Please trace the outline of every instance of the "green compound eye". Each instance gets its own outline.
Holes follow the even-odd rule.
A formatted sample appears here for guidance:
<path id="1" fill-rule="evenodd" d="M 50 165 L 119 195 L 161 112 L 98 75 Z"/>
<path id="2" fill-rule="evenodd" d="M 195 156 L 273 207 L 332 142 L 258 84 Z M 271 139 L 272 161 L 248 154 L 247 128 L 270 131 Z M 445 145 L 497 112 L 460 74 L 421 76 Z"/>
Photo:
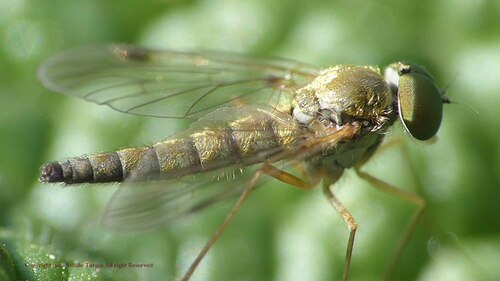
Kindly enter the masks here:
<path id="1" fill-rule="evenodd" d="M 441 124 L 443 107 L 443 98 L 441 92 L 437 87 L 432 77 L 426 70 L 419 66 L 411 64 L 397 63 L 388 67 L 386 71 L 386 78 L 391 75 L 389 83 L 397 87 L 397 95 L 399 114 L 401 121 L 409 133 L 415 138 L 419 140 L 427 140 L 434 136 L 437 132 Z M 398 77 L 394 77 L 396 71 Z M 398 78 L 398 81 L 393 81 Z"/>

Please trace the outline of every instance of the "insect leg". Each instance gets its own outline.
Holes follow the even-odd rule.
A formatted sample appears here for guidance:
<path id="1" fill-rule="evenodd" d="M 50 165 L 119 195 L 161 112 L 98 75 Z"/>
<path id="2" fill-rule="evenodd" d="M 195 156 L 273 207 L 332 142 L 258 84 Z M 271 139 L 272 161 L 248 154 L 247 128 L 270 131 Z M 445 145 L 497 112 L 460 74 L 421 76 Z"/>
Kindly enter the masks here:
<path id="1" fill-rule="evenodd" d="M 341 172 L 335 179 L 331 178 L 325 179 L 323 183 L 323 191 L 325 195 L 329 201 L 345 222 L 349 230 L 349 237 L 347 245 L 346 253 L 345 262 L 342 280 L 347 281 L 350 268 L 351 261 L 355 235 L 358 225 L 352 215 L 344 206 L 335 196 L 332 192 L 330 188 L 336 181 L 340 176 Z"/>
<path id="2" fill-rule="evenodd" d="M 374 187 L 379 190 L 405 200 L 417 206 L 417 209 L 409 221 L 397 246 L 395 249 L 391 259 L 386 268 L 384 274 L 384 280 L 389 280 L 393 274 L 396 264 L 416 227 L 421 218 L 426 206 L 426 200 L 419 195 L 410 193 L 374 177 L 360 170 L 360 168 L 356 166 L 355 170 L 359 177 L 368 182 Z"/>
<path id="3" fill-rule="evenodd" d="M 278 180 L 304 190 L 307 190 L 312 188 L 317 184 L 318 180 L 310 181 L 312 182 L 305 181 L 289 173 L 279 169 L 269 164 L 265 164 L 262 169 L 263 173 L 264 173 L 273 177 Z"/>
<path id="4" fill-rule="evenodd" d="M 195 259 L 191 264 L 186 272 L 180 280 L 183 281 L 188 281 L 206 254 L 215 243 L 221 235 L 225 229 L 233 219 L 241 207 L 244 202 L 248 197 L 251 192 L 256 186 L 256 184 L 263 174 L 266 173 L 261 169 L 256 172 L 246 184 L 242 192 L 237 201 L 227 215 L 224 220 L 211 237 L 200 251 Z"/>

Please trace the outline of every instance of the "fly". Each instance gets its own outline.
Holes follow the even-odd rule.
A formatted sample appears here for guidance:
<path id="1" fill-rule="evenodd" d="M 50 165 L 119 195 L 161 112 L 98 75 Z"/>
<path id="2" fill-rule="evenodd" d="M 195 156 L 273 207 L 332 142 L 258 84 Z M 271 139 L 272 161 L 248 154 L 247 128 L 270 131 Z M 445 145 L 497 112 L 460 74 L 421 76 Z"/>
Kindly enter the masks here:
<path id="1" fill-rule="evenodd" d="M 136 229 L 153 228 L 228 198 L 238 198 L 232 209 L 190 266 L 181 280 L 189 280 L 198 265 L 236 214 L 248 196 L 267 176 L 305 190 L 312 188 L 322 181 L 324 194 L 346 223 L 350 232 L 344 265 L 343 280 L 348 278 L 357 225 L 352 215 L 335 196 L 331 189 L 345 169 L 354 168 L 358 175 L 378 188 L 415 204 L 418 208 L 385 274 L 389 277 L 400 253 L 425 206 L 423 198 L 396 188 L 363 172 L 360 168 L 377 150 L 390 126 L 399 119 L 411 136 L 418 140 L 428 140 L 438 132 L 442 118 L 443 104 L 449 102 L 428 72 L 417 65 L 399 62 L 389 65 L 382 74 L 377 66 L 337 65 L 324 69 L 290 60 L 274 58 L 265 59 L 236 54 L 211 52 L 197 53 L 154 50 L 123 45 L 110 46 L 71 50 L 49 59 L 40 67 L 38 74 L 45 87 L 54 91 L 74 96 L 130 114 L 160 118 L 192 119 L 189 128 L 148 147 L 136 147 L 49 163 L 42 166 L 40 180 L 45 183 L 62 182 L 67 184 L 113 182 L 122 182 L 121 187 L 112 197 L 103 216 L 103 223 L 113 229 Z M 300 172 L 300 177 L 288 172 L 292 166 Z"/>

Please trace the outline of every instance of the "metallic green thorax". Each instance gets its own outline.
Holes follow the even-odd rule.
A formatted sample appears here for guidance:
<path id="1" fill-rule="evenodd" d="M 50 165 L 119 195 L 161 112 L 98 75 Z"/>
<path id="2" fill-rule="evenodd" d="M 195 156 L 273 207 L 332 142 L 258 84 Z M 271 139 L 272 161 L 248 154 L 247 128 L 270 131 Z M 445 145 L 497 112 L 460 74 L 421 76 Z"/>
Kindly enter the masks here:
<path id="1" fill-rule="evenodd" d="M 349 168 L 367 160 L 382 140 L 387 129 L 396 120 L 395 107 L 395 96 L 390 87 L 381 74 L 379 68 L 371 66 L 338 65 L 324 70 L 314 81 L 297 91 L 294 102 L 295 107 L 292 113 L 299 123 L 307 124 L 311 131 L 321 132 L 323 127 L 331 127 L 356 122 L 362 124 L 361 135 L 349 142 L 335 147 L 311 158 L 308 165 L 310 173 L 322 173 L 333 179 L 339 178 L 345 168 Z"/>
<path id="2" fill-rule="evenodd" d="M 394 118 L 393 113 L 393 106 L 394 98 L 389 86 L 384 80 L 384 78 L 377 67 L 367 66 L 340 65 L 325 69 L 316 79 L 306 86 L 298 90 L 294 101 L 295 105 L 294 114 L 299 121 L 307 124 L 313 120 L 319 118 L 327 118 L 339 125 L 355 121 L 364 122 L 368 125 L 372 126 L 374 131 L 392 124 Z"/>

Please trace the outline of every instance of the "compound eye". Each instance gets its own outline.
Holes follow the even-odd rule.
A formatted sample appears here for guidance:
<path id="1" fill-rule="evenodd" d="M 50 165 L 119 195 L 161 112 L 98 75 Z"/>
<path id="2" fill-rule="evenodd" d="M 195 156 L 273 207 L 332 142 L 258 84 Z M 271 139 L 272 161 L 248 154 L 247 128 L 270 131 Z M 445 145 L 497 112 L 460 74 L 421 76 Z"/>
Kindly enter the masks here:
<path id="1" fill-rule="evenodd" d="M 398 63 L 398 70 L 399 77 L 398 86 L 398 105 L 400 118 L 405 127 L 412 136 L 419 140 L 427 140 L 434 136 L 437 132 L 441 124 L 443 107 L 443 102 L 441 92 L 436 85 L 431 75 L 424 69 L 415 65 Z"/>

